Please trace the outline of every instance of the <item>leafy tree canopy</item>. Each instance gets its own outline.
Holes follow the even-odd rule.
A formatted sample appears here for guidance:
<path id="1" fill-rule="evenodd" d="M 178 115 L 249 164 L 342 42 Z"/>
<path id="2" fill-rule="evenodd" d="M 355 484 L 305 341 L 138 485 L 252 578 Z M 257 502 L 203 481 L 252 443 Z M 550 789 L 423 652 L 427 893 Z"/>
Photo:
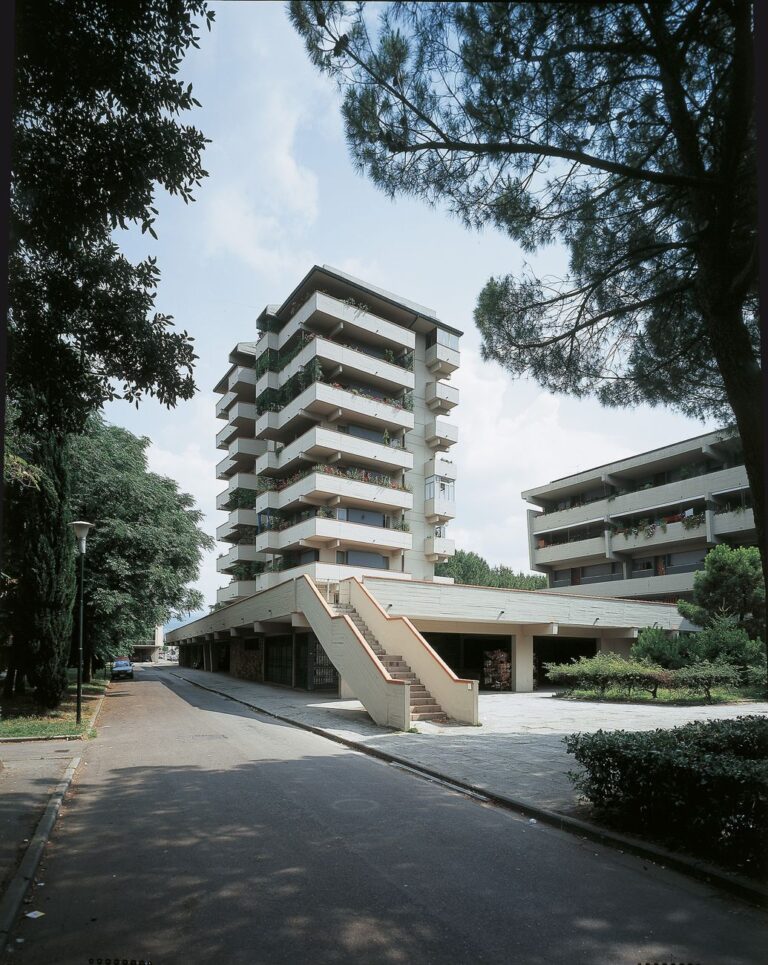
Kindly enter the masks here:
<path id="1" fill-rule="evenodd" d="M 693 416 L 736 417 L 754 498 L 759 544 L 763 545 L 763 474 L 757 283 L 756 175 L 752 9 L 748 0 L 580 3 L 469 2 L 400 2 L 377 4 L 291 0 L 290 15 L 314 63 L 341 85 L 347 137 L 355 163 L 389 195 L 404 193 L 445 205 L 470 227 L 496 226 L 529 252 L 560 239 L 571 254 L 564 278 L 542 278 L 532 271 L 490 279 L 479 296 L 475 314 L 486 357 L 553 390 L 583 396 L 593 393 L 606 405 L 667 404 Z"/>
<path id="2" fill-rule="evenodd" d="M 181 123 L 179 117 L 198 103 L 177 76 L 184 53 L 198 42 L 196 18 L 210 26 L 213 16 L 204 0 L 133 0 L 129 3 L 107 3 L 88 0 L 28 0 L 17 5 L 15 92 L 13 127 L 9 355 L 9 391 L 19 403 L 23 422 L 36 430 L 79 431 L 88 415 L 107 399 L 120 397 L 135 401 L 147 392 L 169 406 L 194 394 L 192 339 L 184 332 L 173 332 L 171 317 L 153 310 L 159 271 L 153 258 L 132 265 L 113 240 L 113 229 L 136 225 L 154 235 L 154 192 L 158 185 L 188 201 L 206 173 L 200 164 L 205 138 L 196 128 Z"/>
<path id="3" fill-rule="evenodd" d="M 72 477 L 71 511 L 73 518 L 85 519 L 96 524 L 88 537 L 85 580 L 86 630 L 93 653 L 105 658 L 130 649 L 133 644 L 152 639 L 155 626 L 203 606 L 202 594 L 187 585 L 197 577 L 203 551 L 211 549 L 215 542 L 200 529 L 202 513 L 195 507 L 193 497 L 179 491 L 176 482 L 148 471 L 146 452 L 150 439 L 137 437 L 126 430 L 105 424 L 99 417 L 90 418 L 85 434 L 71 438 L 68 460 Z"/>
<path id="4" fill-rule="evenodd" d="M 719 618 L 728 617 L 752 637 L 765 636 L 765 585 L 763 580 L 759 550 L 754 547 L 743 547 L 733 548 L 723 543 L 714 547 L 705 558 L 704 569 L 694 574 L 693 601 L 679 600 L 678 611 L 693 623 L 705 628 L 712 626 Z"/>
<path id="5" fill-rule="evenodd" d="M 474 552 L 457 550 L 454 556 L 445 562 L 438 563 L 435 567 L 435 573 L 439 576 L 451 577 L 458 583 L 469 585 L 521 589 L 541 589 L 546 587 L 546 577 L 539 575 L 513 571 L 511 568 L 501 565 L 490 567 L 486 560 Z"/>

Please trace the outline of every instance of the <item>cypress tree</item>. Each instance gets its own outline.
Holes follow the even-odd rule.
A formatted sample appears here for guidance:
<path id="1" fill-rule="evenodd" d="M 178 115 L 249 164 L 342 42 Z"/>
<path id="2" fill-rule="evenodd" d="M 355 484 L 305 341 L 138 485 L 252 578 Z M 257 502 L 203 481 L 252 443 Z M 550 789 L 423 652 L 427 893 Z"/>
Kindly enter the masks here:
<path id="1" fill-rule="evenodd" d="M 18 670 L 25 669 L 39 704 L 46 709 L 57 706 L 66 692 L 67 682 L 66 672 L 72 628 L 72 612 L 76 588 L 74 539 L 68 526 L 69 518 L 66 506 L 67 476 L 63 439 L 52 434 L 37 447 L 35 463 L 42 471 L 39 488 L 25 491 L 18 507 L 22 515 L 21 535 L 25 548 L 11 607 Z"/>

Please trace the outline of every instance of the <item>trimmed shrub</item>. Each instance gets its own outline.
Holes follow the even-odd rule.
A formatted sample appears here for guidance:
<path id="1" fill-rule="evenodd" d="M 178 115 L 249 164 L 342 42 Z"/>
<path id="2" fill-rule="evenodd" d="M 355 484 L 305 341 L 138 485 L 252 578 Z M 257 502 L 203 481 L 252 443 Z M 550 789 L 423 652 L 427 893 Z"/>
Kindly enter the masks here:
<path id="1" fill-rule="evenodd" d="M 633 690 L 638 689 L 650 693 L 655 699 L 659 687 L 668 687 L 672 685 L 672 673 L 652 664 L 626 660 L 617 654 L 610 652 L 601 652 L 592 657 L 580 657 L 577 661 L 567 664 L 559 664 L 549 663 L 544 665 L 551 682 L 564 684 L 570 689 L 596 690 L 602 698 L 608 688 L 623 688 L 630 697 Z"/>
<path id="2" fill-rule="evenodd" d="M 768 718 L 754 716 L 730 720 L 698 722 L 669 730 L 576 734 L 564 738 L 567 749 L 584 769 L 582 773 L 569 775 L 577 788 L 611 823 L 669 845 L 759 875 L 766 869 L 768 812 Z"/>
<path id="3" fill-rule="evenodd" d="M 680 668 L 673 673 L 673 687 L 690 690 L 699 693 L 703 693 L 707 702 L 712 703 L 712 688 L 717 687 L 729 687 L 734 688 L 739 685 L 741 677 L 738 668 L 725 663 L 713 663 L 704 659 L 687 667 Z"/>

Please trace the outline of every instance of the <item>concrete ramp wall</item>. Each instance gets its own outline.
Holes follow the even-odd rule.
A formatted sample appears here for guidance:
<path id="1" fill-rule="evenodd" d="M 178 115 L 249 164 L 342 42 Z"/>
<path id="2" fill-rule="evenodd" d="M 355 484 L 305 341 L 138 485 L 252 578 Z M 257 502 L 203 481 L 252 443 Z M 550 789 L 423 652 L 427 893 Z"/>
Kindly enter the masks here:
<path id="1" fill-rule="evenodd" d="M 479 724 L 478 709 L 478 681 L 458 678 L 433 649 L 406 616 L 389 616 L 375 597 L 362 582 L 354 578 L 341 582 L 341 600 L 345 601 L 345 596 L 388 654 L 400 654 L 449 718 L 474 725 Z"/>
<path id="2" fill-rule="evenodd" d="M 410 707 L 410 686 L 403 681 L 393 679 L 348 616 L 333 612 L 310 577 L 304 576 L 295 581 L 296 607 L 305 617 L 337 671 L 377 724 L 406 730 L 411 726 Z"/>

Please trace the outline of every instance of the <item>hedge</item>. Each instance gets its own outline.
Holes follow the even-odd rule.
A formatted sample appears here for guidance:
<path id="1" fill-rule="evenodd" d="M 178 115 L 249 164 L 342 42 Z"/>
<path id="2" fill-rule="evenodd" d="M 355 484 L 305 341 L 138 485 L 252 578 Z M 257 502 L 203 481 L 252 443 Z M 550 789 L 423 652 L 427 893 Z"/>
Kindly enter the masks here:
<path id="1" fill-rule="evenodd" d="M 646 732 L 603 732 L 569 735 L 563 742 L 585 771 L 569 775 L 577 788 L 611 824 L 752 874 L 762 875 L 768 868 L 768 717 L 748 716 L 729 720 L 698 722 L 671 729 Z"/>
<path id="2" fill-rule="evenodd" d="M 577 661 L 567 664 L 548 663 L 544 665 L 551 682 L 565 684 L 571 689 L 596 690 L 602 698 L 608 688 L 624 689 L 629 697 L 635 689 L 649 692 L 655 699 L 659 688 L 684 689 L 703 694 L 707 702 L 711 702 L 713 687 L 736 687 L 740 682 L 738 669 L 726 664 L 703 661 L 675 670 L 668 670 L 646 662 L 627 660 L 614 653 L 602 652 L 592 657 L 580 657 Z"/>

